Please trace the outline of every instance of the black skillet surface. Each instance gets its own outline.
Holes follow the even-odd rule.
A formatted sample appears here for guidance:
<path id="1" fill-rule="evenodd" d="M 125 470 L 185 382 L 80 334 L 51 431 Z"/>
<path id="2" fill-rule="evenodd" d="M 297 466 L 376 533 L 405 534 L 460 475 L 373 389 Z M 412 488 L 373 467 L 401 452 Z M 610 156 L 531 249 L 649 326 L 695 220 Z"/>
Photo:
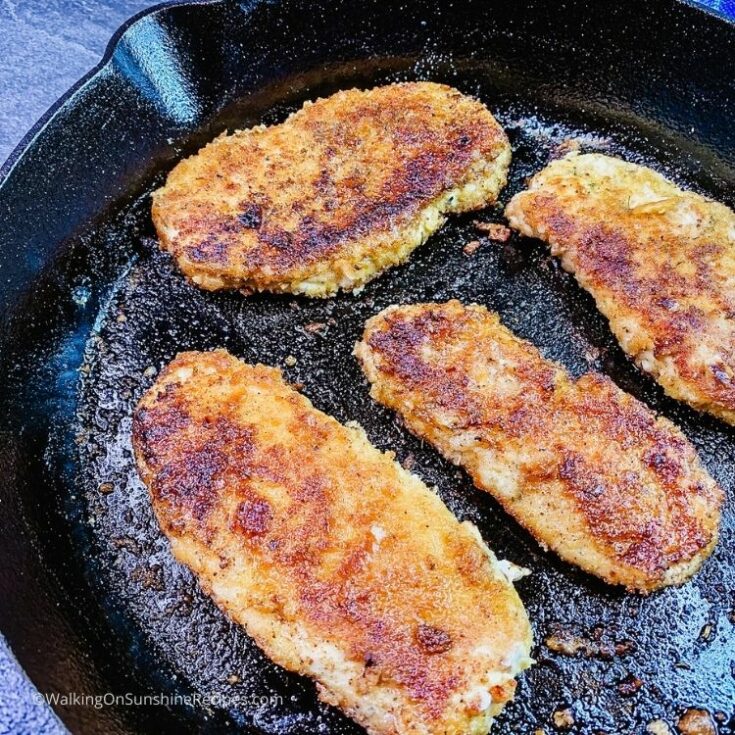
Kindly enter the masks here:
<path id="1" fill-rule="evenodd" d="M 661 716 L 672 724 L 685 707 L 698 706 L 719 714 L 720 734 L 735 733 L 735 431 L 669 400 L 624 357 L 592 302 L 537 244 L 514 237 L 506 246 L 487 243 L 469 258 L 461 247 L 476 236 L 469 217 L 454 219 L 410 259 L 357 293 L 328 300 L 202 293 L 184 282 L 152 242 L 148 194 L 177 160 L 223 130 L 280 120 L 304 100 L 353 85 L 364 87 L 405 78 L 445 81 L 486 101 L 509 132 L 515 155 L 504 203 L 564 138 L 579 137 L 584 148 L 615 153 L 652 165 L 684 184 L 735 205 L 735 27 L 676 2 L 617 2 L 614 7 L 534 2 L 337 2 L 284 1 L 172 6 L 141 18 L 119 37 L 106 64 L 70 97 L 38 133 L 0 185 L 1 439 L 0 627 L 36 685 L 44 692 L 168 696 L 168 706 L 134 706 L 122 700 L 102 707 L 56 707 L 71 730 L 84 733 L 147 732 L 359 733 L 360 729 L 315 699 L 313 685 L 272 665 L 198 590 L 191 575 L 173 563 L 135 471 L 129 444 L 130 410 L 160 368 L 179 350 L 223 346 L 249 361 L 294 365 L 283 370 L 318 406 L 343 421 L 357 419 L 377 446 L 395 449 L 462 519 L 472 519 L 496 554 L 534 570 L 518 587 L 535 627 L 537 665 L 521 679 L 516 700 L 499 719 L 494 732 L 520 734 L 546 727 L 555 708 L 571 707 L 575 733 L 643 733 L 648 722 Z M 373 403 L 350 351 L 365 319 L 390 303 L 453 298 L 484 303 L 500 312 L 505 323 L 576 373 L 597 368 L 682 427 L 728 495 L 719 546 L 698 576 L 685 586 L 642 598 L 604 585 L 548 555 L 491 500 Z M 582 637 L 588 651 L 568 658 L 543 644 L 552 633 Z M 482 216 L 502 221 L 493 208 Z"/>

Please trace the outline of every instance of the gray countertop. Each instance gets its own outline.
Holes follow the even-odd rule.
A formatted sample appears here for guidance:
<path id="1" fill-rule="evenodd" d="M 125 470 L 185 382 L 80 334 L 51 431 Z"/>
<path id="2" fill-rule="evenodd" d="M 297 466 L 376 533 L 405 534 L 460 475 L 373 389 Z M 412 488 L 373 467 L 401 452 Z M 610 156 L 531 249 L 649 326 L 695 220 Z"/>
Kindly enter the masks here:
<path id="1" fill-rule="evenodd" d="M 115 30 L 131 16 L 158 3 L 147 0 L 0 0 L 0 162 L 5 160 L 38 118 L 75 82 L 97 64 Z"/>
<path id="2" fill-rule="evenodd" d="M 0 0 L 0 162 L 5 161 L 33 125 L 62 94 L 99 62 L 110 38 L 117 28 L 131 16 L 157 3 L 150 0 Z M 50 709 L 40 700 L 0 634 L 0 732 L 15 735 L 49 735 L 66 731 Z"/>

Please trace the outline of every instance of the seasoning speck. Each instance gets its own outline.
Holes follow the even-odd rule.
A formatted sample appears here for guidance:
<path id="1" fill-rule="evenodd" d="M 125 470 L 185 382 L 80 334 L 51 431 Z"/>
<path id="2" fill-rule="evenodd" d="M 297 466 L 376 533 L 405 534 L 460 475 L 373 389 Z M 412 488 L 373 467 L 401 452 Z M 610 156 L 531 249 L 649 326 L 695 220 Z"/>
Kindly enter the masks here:
<path id="1" fill-rule="evenodd" d="M 481 242 L 478 240 L 473 240 L 468 243 L 464 246 L 463 251 L 465 255 L 469 256 L 475 253 L 481 246 Z"/>
<path id="2" fill-rule="evenodd" d="M 668 724 L 664 720 L 658 719 L 652 721 L 648 724 L 645 731 L 651 735 L 673 735 L 672 731 Z"/>
<path id="3" fill-rule="evenodd" d="M 511 230 L 506 226 L 502 224 L 478 221 L 474 221 L 474 225 L 477 230 L 485 234 L 488 239 L 498 242 L 507 242 L 511 235 Z"/>
<path id="4" fill-rule="evenodd" d="M 642 680 L 631 674 L 629 674 L 618 683 L 617 688 L 618 692 L 623 696 L 632 696 L 639 691 L 643 684 Z"/>
<path id="5" fill-rule="evenodd" d="M 284 360 L 284 364 L 288 367 L 292 367 L 296 365 L 297 363 L 297 359 L 296 357 L 292 355 L 288 355 Z"/>
<path id="6" fill-rule="evenodd" d="M 551 155 L 552 160 L 564 157 L 570 153 L 577 152 L 581 149 L 581 144 L 579 140 L 571 138 L 570 139 L 566 139 L 556 146 Z"/>
<path id="7" fill-rule="evenodd" d="M 304 328 L 305 331 L 310 334 L 319 333 L 323 331 L 327 328 L 327 324 L 320 322 L 313 322 L 305 325 Z"/>
<path id="8" fill-rule="evenodd" d="M 690 708 L 685 711 L 679 719 L 677 724 L 677 728 L 682 735 L 717 735 L 717 728 L 708 711 L 702 709 Z"/>
<path id="9" fill-rule="evenodd" d="M 634 641 L 628 639 L 624 639 L 615 643 L 615 655 L 622 656 L 637 650 L 637 646 Z"/>
<path id="10" fill-rule="evenodd" d="M 574 726 L 575 722 L 571 708 L 567 707 L 563 707 L 555 710 L 552 714 L 552 720 L 554 727 L 560 730 L 564 730 L 569 729 Z"/>

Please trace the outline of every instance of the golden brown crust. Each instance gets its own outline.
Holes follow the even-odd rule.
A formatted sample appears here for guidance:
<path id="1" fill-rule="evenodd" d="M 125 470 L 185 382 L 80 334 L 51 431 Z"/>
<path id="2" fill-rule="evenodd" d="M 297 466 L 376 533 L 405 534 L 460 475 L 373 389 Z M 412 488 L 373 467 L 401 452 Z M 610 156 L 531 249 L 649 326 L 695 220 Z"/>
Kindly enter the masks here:
<path id="1" fill-rule="evenodd" d="M 560 366 L 544 359 L 532 345 L 521 340 L 500 324 L 498 317 L 479 306 L 466 306 L 456 302 L 391 307 L 371 319 L 356 350 L 377 400 L 400 413 L 409 428 L 468 470 L 478 487 L 492 493 L 543 544 L 602 579 L 644 592 L 682 581 L 696 570 L 716 542 L 722 491 L 701 466 L 694 449 L 676 427 L 615 386 L 606 376 L 591 372 L 574 381 Z"/>
<path id="2" fill-rule="evenodd" d="M 339 706 L 374 733 L 404 733 L 413 735 L 486 733 L 490 718 L 513 695 L 515 674 L 529 662 L 530 628 L 519 598 L 472 526 L 458 523 L 437 497 L 391 458 L 371 446 L 360 429 L 342 426 L 284 383 L 277 369 L 245 364 L 222 351 L 180 354 L 164 371 L 135 411 L 132 438 L 141 475 L 149 488 L 155 512 L 176 557 L 196 571 L 201 584 L 230 616 L 241 623 L 275 662 L 317 679 L 323 699 Z"/>
<path id="3" fill-rule="evenodd" d="M 385 268 L 400 262 L 444 222 L 444 213 L 479 208 L 494 201 L 504 183 L 511 152 L 505 134 L 484 105 L 444 85 L 420 82 L 389 85 L 368 91 L 350 90 L 307 104 L 281 125 L 255 128 L 220 137 L 172 170 L 164 187 L 154 193 L 152 215 L 163 248 L 172 253 L 183 273 L 204 288 L 247 288 L 322 296 L 360 285 Z"/>
<path id="4" fill-rule="evenodd" d="M 572 155 L 554 162 L 534 177 L 528 190 L 514 196 L 505 211 L 512 226 L 527 235 L 546 240 L 583 287 L 592 294 L 622 346 L 645 371 L 651 372 L 668 394 L 735 425 L 735 214 L 727 207 L 680 188 L 648 168 L 598 154 Z"/>

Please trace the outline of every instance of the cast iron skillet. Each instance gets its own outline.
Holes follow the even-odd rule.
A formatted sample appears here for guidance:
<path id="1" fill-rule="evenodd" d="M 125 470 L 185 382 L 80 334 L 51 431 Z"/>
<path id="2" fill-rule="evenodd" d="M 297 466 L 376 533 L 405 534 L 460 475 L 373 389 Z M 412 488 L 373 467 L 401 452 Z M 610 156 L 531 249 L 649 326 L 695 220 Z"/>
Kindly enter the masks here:
<path id="1" fill-rule="evenodd" d="M 735 27 L 678 2 L 620 0 L 605 7 L 585 2 L 461 2 L 358 0 L 256 0 L 170 6 L 141 17 L 118 36 L 104 64 L 39 127 L 0 185 L 1 430 L 0 628 L 40 691 L 139 696 L 163 693 L 175 701 L 167 706 L 57 707 L 70 730 L 83 733 L 146 732 L 359 733 L 340 713 L 317 702 L 312 684 L 275 667 L 199 592 L 191 575 L 173 563 L 134 468 L 129 441 L 131 409 L 158 369 L 179 350 L 223 346 L 247 360 L 282 365 L 289 354 L 299 361 L 285 372 L 320 408 L 343 420 L 358 419 L 378 446 L 393 449 L 439 492 L 458 517 L 472 519 L 498 555 L 529 567 L 535 573 L 517 586 L 535 627 L 537 665 L 521 679 L 516 700 L 497 722 L 496 733 L 529 733 L 548 724 L 556 707 L 571 707 L 577 733 L 641 733 L 655 717 L 674 722 L 684 707 L 699 706 L 718 714 L 721 733 L 735 733 L 735 510 L 735 431 L 667 399 L 621 353 L 592 302 L 536 243 L 515 238 L 506 246 L 486 245 L 470 258 L 461 246 L 475 236 L 470 217 L 454 219 L 404 265 L 353 294 L 328 300 L 204 293 L 186 284 L 152 242 L 148 195 L 175 162 L 223 130 L 279 120 L 305 100 L 353 85 L 364 87 L 400 79 L 441 79 L 483 99 L 498 116 L 511 137 L 515 155 L 505 202 L 565 137 L 580 137 L 584 148 L 611 152 L 652 165 L 686 185 L 735 206 Z M 350 351 L 367 317 L 390 303 L 454 297 L 486 304 L 500 312 L 506 324 L 577 374 L 593 366 L 681 426 L 728 494 L 719 547 L 699 575 L 685 586 L 642 598 L 604 585 L 546 553 L 492 501 L 372 402 Z M 543 644 L 554 633 L 581 638 L 586 650 L 568 658 Z M 210 706 L 192 705 L 183 695 L 210 697 Z M 492 208 L 483 216 L 500 221 L 500 211 Z"/>

